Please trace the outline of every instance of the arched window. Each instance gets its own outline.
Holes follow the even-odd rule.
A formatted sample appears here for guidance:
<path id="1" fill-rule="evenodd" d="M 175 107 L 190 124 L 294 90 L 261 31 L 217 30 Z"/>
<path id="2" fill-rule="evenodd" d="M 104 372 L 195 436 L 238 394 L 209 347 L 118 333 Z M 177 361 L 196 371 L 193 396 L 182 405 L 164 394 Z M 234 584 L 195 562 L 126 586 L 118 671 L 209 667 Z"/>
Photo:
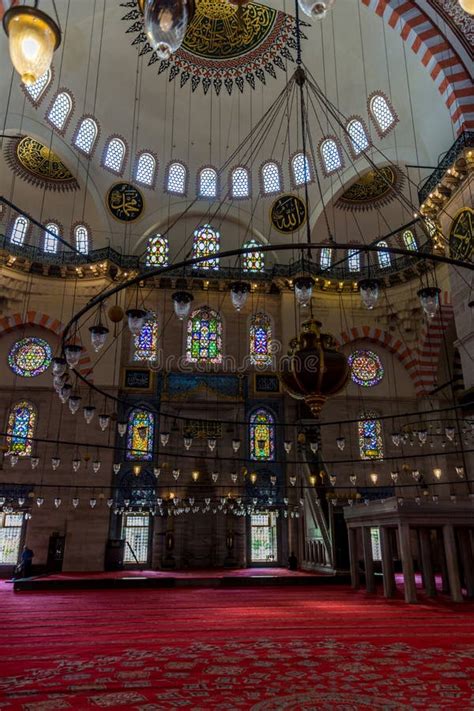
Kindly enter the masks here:
<path id="1" fill-rule="evenodd" d="M 231 194 L 233 198 L 247 198 L 250 194 L 250 178 L 248 169 L 242 166 L 241 166 L 236 168 L 232 171 L 231 178 Z"/>
<path id="2" fill-rule="evenodd" d="M 187 169 L 181 162 L 173 162 L 169 165 L 167 178 L 166 189 L 168 193 L 179 195 L 185 195 L 186 191 L 187 175 Z"/>
<path id="3" fill-rule="evenodd" d="M 50 68 L 48 71 L 36 80 L 33 84 L 27 85 L 23 85 L 24 88 L 32 102 L 36 106 L 38 106 L 43 95 L 51 82 L 52 78 L 52 73 Z"/>
<path id="4" fill-rule="evenodd" d="M 153 457 L 154 435 L 155 418 L 152 412 L 139 408 L 135 408 L 129 413 L 127 432 L 127 442 L 126 459 L 130 461 L 150 461 Z"/>
<path id="5" fill-rule="evenodd" d="M 37 412 L 35 407 L 30 403 L 26 401 L 20 401 L 13 406 L 10 411 L 8 421 L 6 443 L 8 447 L 8 451 L 14 454 L 22 456 L 31 456 L 33 444 L 32 438 L 33 438 L 37 420 Z"/>
<path id="6" fill-rule="evenodd" d="M 84 117 L 79 123 L 73 143 L 84 155 L 89 156 L 92 154 L 98 135 L 98 126 L 95 120 L 90 117 Z"/>
<path id="7" fill-rule="evenodd" d="M 251 415 L 250 420 L 249 434 L 250 446 L 250 459 L 260 461 L 273 461 L 275 457 L 275 430 L 274 419 L 270 412 L 264 408 L 260 408 Z"/>
<path id="8" fill-rule="evenodd" d="M 46 229 L 44 233 L 43 249 L 45 253 L 55 254 L 57 252 L 58 242 L 57 238 L 49 233 L 54 233 L 54 235 L 59 235 L 60 231 L 59 226 L 55 223 L 50 222 L 45 225 Z"/>
<path id="9" fill-rule="evenodd" d="M 298 187 L 312 181 L 312 173 L 310 163 L 308 157 L 301 152 L 294 155 L 291 161 L 292 172 L 294 185 Z"/>
<path id="10" fill-rule="evenodd" d="M 276 194 L 280 192 L 282 187 L 281 172 L 278 164 L 272 161 L 269 161 L 263 165 L 261 169 L 262 189 L 263 194 L 268 195 Z"/>
<path id="11" fill-rule="evenodd" d="M 74 237 L 76 249 L 83 254 L 89 254 L 89 233 L 88 229 L 85 225 L 81 224 L 74 227 Z"/>
<path id="12" fill-rule="evenodd" d="M 402 236 L 404 244 L 406 249 L 411 251 L 415 251 L 418 249 L 416 239 L 413 232 L 410 230 L 405 230 Z"/>
<path id="13" fill-rule="evenodd" d="M 167 266 L 169 258 L 169 247 L 168 240 L 164 237 L 158 234 L 148 239 L 145 261 L 146 266 Z"/>
<path id="14" fill-rule="evenodd" d="M 395 113 L 387 98 L 382 93 L 373 93 L 369 99 L 369 107 L 370 115 L 374 123 L 377 130 L 381 137 L 385 136 L 395 125 L 397 121 L 397 118 Z"/>
<path id="15" fill-rule="evenodd" d="M 332 260 L 332 249 L 328 247 L 322 247 L 320 253 L 320 265 L 323 270 L 331 268 Z"/>
<path id="16" fill-rule="evenodd" d="M 250 345 L 249 349 L 250 353 L 250 360 L 253 365 L 270 365 L 272 362 L 271 349 L 272 331 L 270 318 L 264 312 L 258 312 L 251 317 L 249 337 Z"/>
<path id="17" fill-rule="evenodd" d="M 206 306 L 194 311 L 188 320 L 187 327 L 187 346 L 186 348 L 187 360 L 192 363 L 204 362 L 215 363 L 220 363 L 222 360 L 222 323 L 220 315 L 215 311 Z"/>
<path id="18" fill-rule="evenodd" d="M 379 268 L 389 268 L 391 265 L 391 257 L 390 252 L 386 251 L 382 251 L 377 253 Z M 377 246 L 386 248 L 388 246 L 386 241 L 380 241 Z"/>
<path id="19" fill-rule="evenodd" d="M 193 249 L 192 257 L 194 258 L 217 255 L 219 251 L 220 233 L 216 231 L 208 224 L 194 230 Z M 194 265 L 193 269 L 208 269 L 217 270 L 219 267 L 219 258 L 216 256 L 214 258 L 203 261 Z"/>
<path id="20" fill-rule="evenodd" d="M 211 167 L 205 167 L 200 170 L 198 180 L 198 193 L 199 197 L 214 198 L 217 196 L 218 177 L 215 169 Z"/>
<path id="21" fill-rule="evenodd" d="M 260 251 L 254 251 L 243 255 L 242 262 L 242 267 L 244 272 L 263 272 L 265 268 L 264 252 Z M 259 247 L 261 245 L 254 239 L 247 242 L 242 247 L 245 248 Z"/>
<path id="22" fill-rule="evenodd" d="M 48 122 L 56 129 L 60 132 L 64 132 L 66 128 L 67 122 L 71 115 L 73 104 L 72 99 L 69 93 L 65 91 L 62 91 L 57 94 L 48 112 L 47 117 Z"/>
<path id="23" fill-rule="evenodd" d="M 21 247 L 24 243 L 28 228 L 29 222 L 25 217 L 20 215 L 16 217 L 11 228 L 10 235 L 10 243 Z"/>
<path id="24" fill-rule="evenodd" d="M 347 132 L 350 138 L 351 147 L 354 155 L 357 156 L 369 148 L 370 142 L 365 127 L 361 120 L 356 118 L 349 121 L 347 125 Z"/>
<path id="25" fill-rule="evenodd" d="M 121 176 L 123 170 L 126 156 L 126 146 L 123 140 L 118 137 L 111 137 L 106 145 L 103 156 L 103 166 L 111 172 Z"/>
<path id="26" fill-rule="evenodd" d="M 155 183 L 157 164 L 156 158 L 149 152 L 143 152 L 139 154 L 136 166 L 135 175 L 135 179 L 138 183 L 147 187 L 153 187 Z"/>
<path id="27" fill-rule="evenodd" d="M 348 263 L 349 271 L 356 272 L 360 271 L 360 251 L 356 248 L 351 248 L 353 249 L 348 249 L 347 253 L 348 257 Z"/>
<path id="28" fill-rule="evenodd" d="M 328 176 L 339 170 L 343 165 L 341 150 L 338 144 L 334 138 L 326 138 L 321 143 L 319 147 L 320 156 L 325 174 Z"/>
<path id="29" fill-rule="evenodd" d="M 156 313 L 150 312 L 147 317 L 143 326 L 139 334 L 134 337 L 134 352 L 133 361 L 152 361 L 157 359 L 158 351 L 158 325 Z"/>
<path id="30" fill-rule="evenodd" d="M 358 431 L 360 456 L 362 460 L 376 459 L 383 459 L 384 454 L 383 447 L 382 424 L 375 412 L 370 411 L 361 414 L 358 424 Z"/>

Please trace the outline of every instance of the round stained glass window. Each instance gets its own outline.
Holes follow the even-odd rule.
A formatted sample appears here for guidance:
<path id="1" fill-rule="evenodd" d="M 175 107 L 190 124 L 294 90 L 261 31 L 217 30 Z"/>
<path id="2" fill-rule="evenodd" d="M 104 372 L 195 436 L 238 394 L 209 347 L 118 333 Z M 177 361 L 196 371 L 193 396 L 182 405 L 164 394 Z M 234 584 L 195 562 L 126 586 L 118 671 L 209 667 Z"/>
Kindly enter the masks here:
<path id="1" fill-rule="evenodd" d="M 348 361 L 351 371 L 351 379 L 357 384 L 366 387 L 374 386 L 381 382 L 384 374 L 384 369 L 381 361 L 379 357 L 375 352 L 368 350 L 357 350 L 350 354 Z"/>
<path id="2" fill-rule="evenodd" d="M 49 367 L 52 357 L 52 353 L 50 345 L 44 340 L 40 338 L 31 337 L 21 339 L 14 344 L 11 349 L 8 356 L 8 363 L 13 372 L 18 375 L 24 377 L 34 377 L 42 373 Z"/>

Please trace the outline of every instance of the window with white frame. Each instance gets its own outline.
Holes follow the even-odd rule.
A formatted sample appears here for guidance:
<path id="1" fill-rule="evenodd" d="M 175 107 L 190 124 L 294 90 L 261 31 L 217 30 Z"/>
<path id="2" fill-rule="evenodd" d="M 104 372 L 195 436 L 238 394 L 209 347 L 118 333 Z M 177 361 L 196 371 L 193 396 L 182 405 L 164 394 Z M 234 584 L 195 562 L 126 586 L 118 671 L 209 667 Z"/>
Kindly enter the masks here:
<path id="1" fill-rule="evenodd" d="M 198 193 L 199 197 L 215 198 L 217 195 L 217 171 L 211 167 L 201 168 L 199 173 L 198 184 Z"/>
<path id="2" fill-rule="evenodd" d="M 324 168 L 326 174 L 329 175 L 339 170 L 342 166 L 342 159 L 340 150 L 338 145 L 333 138 L 328 138 L 323 140 L 319 149 L 321 158 Z"/>
<path id="3" fill-rule="evenodd" d="M 148 562 L 149 554 L 149 544 L 150 520 L 148 514 L 132 513 L 125 513 L 123 520 L 123 530 L 122 534 L 125 541 L 124 564 L 142 564 Z"/>
<path id="4" fill-rule="evenodd" d="M 71 113 L 73 104 L 72 99 L 68 92 L 63 91 L 57 94 L 49 111 L 47 117 L 48 121 L 59 131 L 63 130 L 66 124 L 68 118 Z"/>
<path id="5" fill-rule="evenodd" d="M 391 255 L 389 251 L 381 251 L 377 253 L 379 268 L 389 268 L 391 265 Z M 380 241 L 377 246 L 387 248 L 388 246 L 386 241 Z"/>
<path id="6" fill-rule="evenodd" d="M 369 105 L 370 115 L 378 128 L 380 133 L 384 135 L 392 128 L 393 128 L 396 122 L 396 117 L 394 112 L 388 101 L 384 95 L 379 93 L 377 93 L 372 95 L 369 101 Z"/>
<path id="7" fill-rule="evenodd" d="M 50 222 L 45 225 L 46 229 L 44 232 L 44 236 L 43 249 L 45 253 L 55 254 L 57 252 L 58 244 L 58 240 L 54 235 L 59 235 L 60 233 L 59 226 L 55 223 Z M 53 234 L 49 234 L 52 232 Z"/>
<path id="8" fill-rule="evenodd" d="M 74 141 L 74 145 L 83 153 L 88 156 L 92 153 L 98 134 L 98 126 L 95 120 L 90 117 L 86 117 L 81 120 Z"/>
<path id="9" fill-rule="evenodd" d="M 124 164 L 126 153 L 126 147 L 124 141 L 118 137 L 112 137 L 108 142 L 105 150 L 103 162 L 104 167 L 105 167 L 112 172 L 117 174 L 121 174 Z"/>
<path id="10" fill-rule="evenodd" d="M 187 173 L 186 167 L 181 162 L 172 162 L 169 166 L 168 171 L 166 187 L 167 192 L 178 195 L 185 195 L 186 191 Z"/>
<path id="11" fill-rule="evenodd" d="M 24 85 L 24 88 L 34 103 L 34 104 L 38 104 L 41 97 L 46 90 L 52 79 L 52 73 L 50 68 L 48 71 L 40 77 L 32 84 L 28 85 Z"/>
<path id="12" fill-rule="evenodd" d="M 231 176 L 231 193 L 233 198 L 245 198 L 250 196 L 250 180 L 248 171 L 245 167 L 241 166 L 234 169 Z"/>
<path id="13" fill-rule="evenodd" d="M 23 522 L 23 514 L 15 513 L 0 513 L 0 565 L 16 565 L 19 559 Z"/>
<path id="14" fill-rule="evenodd" d="M 292 167 L 293 179 L 295 186 L 300 186 L 311 181 L 312 179 L 312 175 L 311 168 L 308 157 L 302 153 L 298 153 L 293 156 L 291 163 Z"/>
<path id="15" fill-rule="evenodd" d="M 347 250 L 349 272 L 356 272 L 360 271 L 360 250 L 356 248 L 352 248 Z"/>
<path id="16" fill-rule="evenodd" d="M 281 178 L 280 169 L 277 163 L 270 161 L 263 165 L 261 169 L 262 187 L 263 194 L 269 195 L 281 192 Z"/>
<path id="17" fill-rule="evenodd" d="M 381 545 L 380 534 L 380 529 L 377 527 L 371 527 L 370 530 L 371 543 L 372 553 L 372 557 L 374 561 L 382 561 Z"/>
<path id="18" fill-rule="evenodd" d="M 362 121 L 358 119 L 352 119 L 347 126 L 347 132 L 350 138 L 353 153 L 357 156 L 369 147 L 369 139 Z"/>
<path id="19" fill-rule="evenodd" d="M 404 244 L 406 249 L 411 251 L 415 251 L 418 249 L 416 239 L 413 232 L 410 230 L 405 230 L 402 236 Z"/>
<path id="20" fill-rule="evenodd" d="M 320 253 L 320 267 L 323 269 L 330 269 L 332 262 L 332 249 L 328 247 L 322 247 Z"/>
<path id="21" fill-rule="evenodd" d="M 19 215 L 15 219 L 12 226 L 10 234 L 10 243 L 21 247 L 24 243 L 28 228 L 30 222 L 24 216 Z"/>
<path id="22" fill-rule="evenodd" d="M 75 244 L 77 250 L 83 254 L 89 254 L 89 232 L 86 226 L 82 224 L 75 226 L 74 232 Z"/>
<path id="23" fill-rule="evenodd" d="M 154 186 L 157 164 L 155 157 L 150 152 L 143 152 L 139 155 L 136 167 L 135 176 L 136 181 L 145 186 L 150 187 Z"/>

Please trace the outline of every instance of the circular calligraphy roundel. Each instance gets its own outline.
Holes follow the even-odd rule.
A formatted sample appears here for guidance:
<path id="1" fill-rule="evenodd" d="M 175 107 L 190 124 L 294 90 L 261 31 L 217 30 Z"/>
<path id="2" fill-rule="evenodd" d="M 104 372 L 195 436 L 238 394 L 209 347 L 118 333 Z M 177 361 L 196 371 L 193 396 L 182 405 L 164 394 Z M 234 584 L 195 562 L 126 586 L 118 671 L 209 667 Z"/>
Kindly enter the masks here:
<path id="1" fill-rule="evenodd" d="M 138 219 L 142 214 L 144 207 L 144 201 L 143 196 L 139 189 L 132 184 L 120 182 L 113 185 L 110 189 L 107 195 L 107 206 L 113 217 L 122 222 L 132 222 Z"/>
<path id="2" fill-rule="evenodd" d="M 276 230 L 284 234 L 289 234 L 299 229 L 306 221 L 307 214 L 305 203 L 297 196 L 290 194 L 286 194 L 277 198 L 272 205 L 270 213 L 270 219 L 273 226 Z"/>

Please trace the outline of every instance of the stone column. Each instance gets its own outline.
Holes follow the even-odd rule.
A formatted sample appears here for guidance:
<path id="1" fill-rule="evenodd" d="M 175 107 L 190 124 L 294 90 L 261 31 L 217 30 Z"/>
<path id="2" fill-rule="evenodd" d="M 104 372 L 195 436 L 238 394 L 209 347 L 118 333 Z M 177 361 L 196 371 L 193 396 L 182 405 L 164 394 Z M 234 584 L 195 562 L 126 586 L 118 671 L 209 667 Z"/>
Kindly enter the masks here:
<path id="1" fill-rule="evenodd" d="M 441 571 L 442 587 L 442 593 L 447 594 L 450 592 L 448 572 L 447 568 L 442 529 L 436 529 L 437 550 L 438 560 L 440 567 Z"/>
<path id="2" fill-rule="evenodd" d="M 399 523 L 398 527 L 400 554 L 402 563 L 402 567 L 404 579 L 404 589 L 405 601 L 408 603 L 416 603 L 417 601 L 416 589 L 412 554 L 410 536 L 410 526 L 406 523 Z"/>
<path id="3" fill-rule="evenodd" d="M 451 593 L 451 597 L 454 602 L 463 602 L 460 580 L 458 559 L 455 540 L 454 527 L 450 524 L 445 524 L 443 527 L 443 533 L 444 547 L 446 558 L 446 563 Z"/>
<path id="4" fill-rule="evenodd" d="M 349 550 L 350 558 L 350 563 L 351 585 L 353 589 L 360 589 L 360 576 L 358 554 L 357 529 L 352 527 L 348 527 Z"/>
<path id="5" fill-rule="evenodd" d="M 391 540 L 391 530 L 386 527 L 380 527 L 381 544 L 382 562 L 384 594 L 386 598 L 390 598 L 394 596 L 395 590 L 395 582 L 392 551 Z"/>
<path id="6" fill-rule="evenodd" d="M 364 526 L 362 528 L 362 536 L 364 560 L 366 587 L 367 592 L 371 593 L 375 593 L 375 585 L 374 568 L 372 552 L 372 547 L 370 531 L 370 527 Z"/>
<path id="7" fill-rule="evenodd" d="M 469 531 L 467 528 L 460 528 L 458 531 L 458 538 L 461 558 L 464 576 L 464 581 L 466 588 L 468 598 L 474 598 L 474 562 L 473 553 Z"/>
<path id="8" fill-rule="evenodd" d="M 432 556 L 430 534 L 430 529 L 426 528 L 419 528 L 419 534 L 421 557 L 421 562 L 423 573 L 423 580 L 426 594 L 431 597 L 436 596 L 436 587 L 434 570 Z"/>

